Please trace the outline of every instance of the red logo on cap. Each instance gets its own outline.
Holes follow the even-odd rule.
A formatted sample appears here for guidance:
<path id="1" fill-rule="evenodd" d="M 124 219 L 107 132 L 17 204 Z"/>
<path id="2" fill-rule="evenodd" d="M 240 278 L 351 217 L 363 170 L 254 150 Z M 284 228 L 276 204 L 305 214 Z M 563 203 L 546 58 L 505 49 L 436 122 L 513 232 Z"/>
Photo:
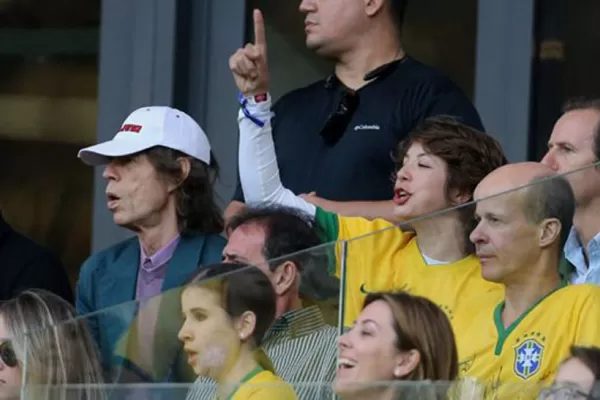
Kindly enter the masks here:
<path id="1" fill-rule="evenodd" d="M 129 124 L 124 124 L 119 131 L 120 132 L 131 132 L 138 133 L 141 131 L 142 127 L 141 125 Z"/>

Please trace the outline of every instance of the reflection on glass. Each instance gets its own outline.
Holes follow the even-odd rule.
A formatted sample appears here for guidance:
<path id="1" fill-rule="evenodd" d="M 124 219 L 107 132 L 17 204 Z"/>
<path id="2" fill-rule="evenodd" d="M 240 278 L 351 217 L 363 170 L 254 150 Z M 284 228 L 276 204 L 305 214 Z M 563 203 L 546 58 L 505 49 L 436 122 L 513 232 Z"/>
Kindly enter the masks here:
<path id="1" fill-rule="evenodd" d="M 75 320 L 75 310 L 72 305 L 54 294 L 40 290 L 23 291 L 15 298 L 0 304 L 0 357 L 2 364 L 0 370 L 0 389 L 7 388 L 22 389 L 26 398 L 46 398 L 48 388 L 73 384 L 84 385 L 81 394 L 90 400 L 102 398 L 101 393 L 88 390 L 87 386 L 103 383 L 97 347 L 89 331 L 85 320 Z"/>
<path id="2" fill-rule="evenodd" d="M 484 376 L 474 377 L 469 374 L 468 360 L 461 356 L 463 363 L 460 368 L 461 378 L 457 383 L 449 386 L 449 383 L 432 384 L 424 382 L 413 384 L 406 382 L 392 383 L 388 381 L 378 383 L 373 381 L 385 379 L 385 375 L 378 372 L 386 372 L 388 380 L 395 377 L 396 372 L 392 363 L 386 363 L 392 359 L 387 352 L 379 357 L 369 358 L 366 351 L 358 352 L 359 348 L 366 349 L 363 345 L 372 340 L 374 350 L 390 345 L 391 336 L 369 338 L 369 329 L 377 330 L 367 322 L 359 317 L 359 321 L 349 333 L 342 337 L 340 345 L 342 352 L 339 367 L 344 369 L 338 371 L 338 377 L 347 378 L 374 378 L 368 382 L 386 392 L 392 385 L 399 388 L 404 387 L 419 394 L 414 398 L 421 398 L 425 396 L 429 398 L 467 398 L 472 399 L 489 398 L 495 396 L 502 398 L 533 398 L 540 394 L 540 386 L 552 380 L 553 376 L 536 368 L 536 352 L 540 349 L 534 346 L 536 342 L 542 341 L 544 345 L 544 369 L 556 371 L 561 361 L 569 354 L 569 345 L 580 340 L 571 333 L 577 330 L 572 320 L 565 324 L 565 319 L 574 314 L 575 306 L 566 300 L 559 302 L 554 301 L 550 312 L 544 310 L 545 300 L 552 300 L 554 295 L 561 290 L 568 289 L 572 291 L 596 291 L 600 289 L 592 286 L 575 285 L 565 287 L 550 295 L 522 317 L 519 323 L 527 324 L 534 323 L 538 328 L 528 328 L 521 331 L 517 328 L 510 332 L 506 333 L 504 353 L 501 366 L 489 361 L 489 368 L 497 372 L 501 370 L 510 373 L 516 371 L 522 374 L 529 374 L 534 373 L 527 384 L 515 379 L 502 377 L 489 379 Z M 160 308 L 163 312 L 157 313 L 160 319 L 157 325 L 161 327 L 159 344 L 150 349 L 138 340 L 141 336 L 131 333 L 125 347 L 115 350 L 115 356 L 121 356 L 135 362 L 145 359 L 139 358 L 141 349 L 145 357 L 153 358 L 153 366 L 163 366 L 157 369 L 165 369 L 176 355 L 181 354 L 185 357 L 185 361 L 192 360 L 192 366 L 196 365 L 202 354 L 207 356 L 204 360 L 212 361 L 208 368 L 197 369 L 196 374 L 200 373 L 218 378 L 220 369 L 225 365 L 224 361 L 229 359 L 229 352 L 234 350 L 240 355 L 243 341 L 240 336 L 243 332 L 244 323 L 240 323 L 243 319 L 244 312 L 237 313 L 238 318 L 231 318 L 226 311 L 227 304 L 232 307 L 236 302 L 227 303 L 222 301 L 227 291 L 223 284 L 224 279 L 211 284 L 207 280 L 208 288 L 201 287 L 200 292 L 195 292 L 197 303 L 193 310 L 184 303 L 183 310 L 177 308 L 183 298 L 181 287 L 170 293 L 162 294 L 158 300 L 162 307 L 166 307 L 164 303 L 170 303 L 169 308 Z M 219 329 L 220 335 L 203 336 L 209 345 L 215 339 L 221 341 L 217 352 L 207 351 L 204 346 L 197 353 L 188 345 L 188 357 L 184 351 L 184 347 L 177 338 L 178 329 L 184 331 L 190 326 L 192 320 L 194 325 L 213 324 L 210 328 Z M 188 385 L 183 385 L 131 387 L 126 385 L 116 387 L 116 392 L 131 393 L 143 388 L 147 393 L 177 393 L 181 395 L 186 392 L 189 399 L 197 399 L 194 394 L 211 392 L 215 390 L 213 380 L 207 380 Z M 475 205 L 481 213 L 485 209 L 481 207 L 487 202 L 494 206 L 492 210 L 500 211 L 499 202 L 502 198 L 515 202 L 525 198 L 524 193 L 539 193 L 540 188 L 536 189 L 535 185 L 541 185 L 541 181 L 535 181 L 532 185 L 519 186 L 514 190 L 509 190 L 512 185 L 504 186 L 500 182 L 496 182 L 494 197 L 485 197 L 479 200 Z M 103 320 L 108 323 L 132 327 L 136 326 L 134 320 L 136 316 L 143 312 L 144 307 L 134 302 L 101 311 Z M 320 394 L 309 398 L 327 398 L 327 389 L 331 387 L 332 383 L 315 380 L 306 380 L 301 382 L 288 381 L 294 388 L 300 398 L 300 393 L 308 393 L 312 390 L 321 390 Z M 491 332 L 488 336 L 494 338 L 495 327 L 488 329 L 480 323 L 480 319 L 473 317 L 475 335 L 469 336 L 456 332 L 456 340 L 470 340 L 474 342 L 484 340 L 487 335 L 481 335 L 482 331 Z M 298 357 L 302 356 L 313 347 L 308 347 L 296 354 L 284 353 L 275 369 L 278 372 L 297 368 Z M 323 294 L 332 292 L 322 290 L 317 287 L 308 287 L 307 293 L 312 293 L 311 298 L 312 302 L 320 307 L 327 308 L 336 305 L 334 299 Z M 486 310 L 488 303 L 483 297 L 470 299 L 474 314 L 480 312 L 488 319 L 488 323 L 494 324 L 493 313 L 493 307 Z M 490 268 L 484 274 L 486 278 L 498 280 L 497 273 L 509 271 L 500 263 L 508 257 L 516 257 L 507 253 L 503 253 L 502 258 L 486 265 Z M 398 355 L 405 355 L 405 360 L 410 360 L 411 350 L 418 346 L 414 344 L 419 338 L 411 339 L 413 333 L 406 331 L 400 335 L 400 339 L 404 338 L 407 350 L 400 351 Z M 272 332 L 267 332 L 262 339 L 266 354 L 273 360 L 280 342 L 269 349 L 266 345 Z M 335 244 L 306 250 L 322 256 L 330 256 Z M 556 386 L 543 392 L 543 397 L 549 394 L 560 395 L 572 395 L 581 394 L 565 389 L 558 390 Z M 598 302 L 588 304 L 587 310 L 594 315 L 582 318 L 573 317 L 583 323 L 593 321 L 600 313 L 592 311 Z M 369 310 L 368 319 L 380 322 L 379 326 L 384 326 L 385 322 L 379 318 L 385 316 L 385 312 L 381 313 L 376 310 Z M 322 264 L 311 270 L 302 273 L 322 273 L 326 265 Z M 427 334 L 421 336 L 433 335 L 440 336 L 440 329 L 424 329 Z M 432 353 L 433 358 L 440 357 L 437 361 L 450 360 L 452 356 L 439 357 L 441 350 Z M 235 292 L 248 291 L 247 286 L 251 280 L 245 279 L 240 279 L 244 286 Z M 387 308 L 388 312 L 387 316 L 396 315 L 400 321 L 400 316 L 411 314 L 406 310 L 391 314 Z M 190 319 L 187 328 L 179 316 L 182 311 Z M 249 383 L 248 388 L 273 387 L 266 384 L 259 384 L 253 385 Z M 269 288 L 272 283 L 269 279 L 263 278 L 263 288 Z M 308 284 L 316 280 L 305 275 L 304 283 Z M 282 265 L 278 260 L 270 260 L 268 264 L 273 265 Z M 548 186 L 548 180 L 560 181 L 551 174 L 545 182 Z M 217 320 L 212 318 L 208 315 L 221 315 L 218 319 L 219 323 L 212 324 Z M 419 322 L 408 323 L 411 328 L 418 328 Z M 544 312 L 543 318 L 531 319 L 541 312 Z M 528 175 L 524 173 L 519 173 L 520 178 L 527 180 Z M 489 351 L 493 353 L 496 341 L 489 346 Z M 600 324 L 596 322 L 588 324 L 593 328 L 597 328 Z M 525 227 L 528 222 L 522 218 L 520 227 Z M 368 236 L 354 240 L 372 240 Z M 198 332 L 205 332 L 206 328 L 193 329 Z M 523 290 L 521 296 L 531 292 L 531 290 Z M 520 251 L 532 251 L 529 247 L 524 250 L 521 245 Z M 439 213 L 427 218 L 439 218 Z M 443 380 L 445 375 L 433 375 Z M 518 217 L 517 208 L 512 216 Z M 235 299 L 233 292 L 228 299 Z M 533 237 L 532 232 L 528 231 L 529 238 Z M 331 261 L 330 257 L 323 257 L 322 259 Z M 512 247 L 516 248 L 519 244 L 512 243 Z M 484 212 L 486 216 L 490 214 L 489 210 Z M 177 348 L 170 345 L 177 342 Z M 480 232 L 475 236 L 483 234 L 480 226 Z M 561 312 L 561 307 L 569 310 Z M 180 337 L 187 335 L 180 332 Z M 353 338 L 347 335 L 358 335 Z M 120 382 L 128 383 L 127 379 Z M 200 304 L 203 310 L 198 310 Z M 402 371 L 398 370 L 399 374 L 403 375 Z M 536 329 L 535 334 L 529 335 Z M 521 203 L 514 203 L 515 207 Z M 599 336 L 593 334 L 594 339 Z M 524 339 L 517 343 L 517 339 Z M 134 353 L 136 346 L 138 353 Z M 369 372 L 364 374 L 360 370 Z M 369 368 L 363 369 L 367 364 Z M 90 320 L 92 316 L 85 318 Z M 582 328 L 577 332 L 583 332 Z M 376 238 L 377 234 L 371 236 Z M 499 224 L 498 229 L 503 225 Z M 535 170 L 530 171 L 535 174 Z"/>
<path id="3" fill-rule="evenodd" d="M 262 245 L 258 246 L 258 252 L 252 251 L 252 244 L 243 240 L 243 231 L 248 230 L 257 234 L 256 220 L 243 218 L 244 221 L 253 221 L 250 227 L 243 222 L 238 229 L 235 220 L 230 242 L 224 251 L 226 262 L 233 262 L 234 260 L 255 261 L 257 266 L 269 279 L 270 283 L 275 289 L 276 305 L 275 320 L 262 337 L 261 346 L 273 365 L 278 377 L 286 382 L 292 383 L 298 398 L 305 400 L 331 397 L 331 385 L 335 373 L 337 353 L 337 331 L 335 327 L 338 316 L 337 300 L 339 295 L 337 282 L 327 277 L 327 269 L 333 246 L 320 246 L 285 255 L 277 259 L 265 260 L 262 254 Z M 305 243 L 309 240 L 319 241 L 311 238 L 316 234 L 305 227 L 306 221 L 285 209 L 268 207 L 251 210 L 248 215 L 275 216 L 283 217 L 289 223 L 295 221 L 295 228 L 289 225 L 283 225 L 287 231 L 296 230 L 295 238 L 299 240 L 298 244 Z M 215 391 L 214 380 L 200 377 L 196 382 L 188 397 L 189 400 L 198 400 L 211 397 Z M 272 238 L 281 245 L 282 235 Z M 277 224 L 281 219 L 272 222 Z"/>
<path id="4" fill-rule="evenodd" d="M 560 384 L 556 384 L 549 388 L 543 389 L 540 393 L 539 399 L 542 400 L 595 400 L 593 397 L 584 392 L 578 387 L 576 385 Z"/>
<path id="5" fill-rule="evenodd" d="M 264 337 L 274 320 L 276 305 L 274 288 L 267 275 L 257 268 L 230 263 L 211 266 L 201 270 L 198 274 L 182 292 L 181 303 L 184 321 L 177 337 L 183 342 L 188 361 L 196 375 L 213 379 L 217 384 L 217 394 L 219 398 L 247 398 L 253 395 L 269 398 L 296 399 L 294 391 L 279 378 L 271 361 L 261 346 Z M 271 384 L 271 388 L 266 388 L 257 393 L 250 384 Z"/>

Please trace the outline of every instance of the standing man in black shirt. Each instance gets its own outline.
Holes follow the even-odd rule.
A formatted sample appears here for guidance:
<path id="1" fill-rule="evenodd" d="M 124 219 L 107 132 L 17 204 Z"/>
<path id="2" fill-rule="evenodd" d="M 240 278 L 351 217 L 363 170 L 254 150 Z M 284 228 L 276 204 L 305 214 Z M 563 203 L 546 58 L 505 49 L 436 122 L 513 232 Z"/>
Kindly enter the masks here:
<path id="1" fill-rule="evenodd" d="M 284 95 L 274 106 L 273 135 L 282 183 L 296 193 L 317 193 L 306 197 L 310 201 L 325 209 L 346 215 L 393 220 L 392 208 L 394 161 L 392 157 L 399 142 L 424 118 L 439 115 L 450 115 L 478 129 L 483 129 L 478 113 L 462 90 L 442 73 L 413 59 L 404 52 L 400 36 L 407 0 L 302 0 L 299 9 L 305 16 L 306 45 L 319 55 L 335 61 L 334 73 L 322 80 Z M 243 207 L 244 197 L 239 183 L 233 199 L 225 213 L 227 219 Z M 255 45 L 247 44 L 245 48 L 237 51 L 247 56 L 247 62 L 254 62 Z M 262 13 L 255 11 L 255 24 L 263 25 Z"/>

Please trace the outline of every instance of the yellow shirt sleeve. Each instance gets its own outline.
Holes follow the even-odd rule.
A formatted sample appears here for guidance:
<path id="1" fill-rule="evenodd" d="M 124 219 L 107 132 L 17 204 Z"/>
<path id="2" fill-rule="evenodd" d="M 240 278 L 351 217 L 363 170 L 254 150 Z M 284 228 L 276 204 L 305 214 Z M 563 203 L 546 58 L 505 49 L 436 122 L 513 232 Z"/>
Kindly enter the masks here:
<path id="1" fill-rule="evenodd" d="M 341 240 L 347 240 L 389 228 L 395 225 L 383 219 L 370 220 L 360 217 L 348 217 L 324 210 L 321 208 L 317 207 L 316 216 L 316 220 L 322 235 L 324 242 L 331 242 Z"/>
<path id="2" fill-rule="evenodd" d="M 362 259 L 373 262 L 380 258 L 378 256 L 398 247 L 400 241 L 402 247 L 413 235 L 404 235 L 401 229 L 388 221 L 381 219 L 370 220 L 359 217 L 348 217 L 326 211 L 317 206 L 316 219 L 324 244 L 341 241 L 350 241 L 348 247 L 353 255 L 360 254 Z M 332 261 L 329 267 L 330 273 L 338 277 L 341 275 L 342 243 L 332 244 L 332 250 L 335 245 L 335 265 Z"/>

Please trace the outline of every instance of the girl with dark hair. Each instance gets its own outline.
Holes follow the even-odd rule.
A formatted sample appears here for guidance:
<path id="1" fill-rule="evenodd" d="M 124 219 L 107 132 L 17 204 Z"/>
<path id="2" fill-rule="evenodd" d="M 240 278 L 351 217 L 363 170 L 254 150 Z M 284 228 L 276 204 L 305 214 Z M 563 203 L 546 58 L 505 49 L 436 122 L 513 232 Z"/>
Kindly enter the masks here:
<path id="1" fill-rule="evenodd" d="M 250 397 L 270 399 L 295 400 L 296 395 L 293 389 L 276 376 L 273 366 L 266 354 L 261 348 L 262 339 L 274 320 L 275 312 L 275 294 L 271 282 L 264 273 L 255 267 L 249 267 L 236 264 L 218 264 L 204 269 L 192 279 L 182 292 L 181 305 L 184 321 L 178 335 L 183 344 L 188 360 L 196 375 L 210 378 L 217 382 L 217 398 L 242 400 Z"/>

